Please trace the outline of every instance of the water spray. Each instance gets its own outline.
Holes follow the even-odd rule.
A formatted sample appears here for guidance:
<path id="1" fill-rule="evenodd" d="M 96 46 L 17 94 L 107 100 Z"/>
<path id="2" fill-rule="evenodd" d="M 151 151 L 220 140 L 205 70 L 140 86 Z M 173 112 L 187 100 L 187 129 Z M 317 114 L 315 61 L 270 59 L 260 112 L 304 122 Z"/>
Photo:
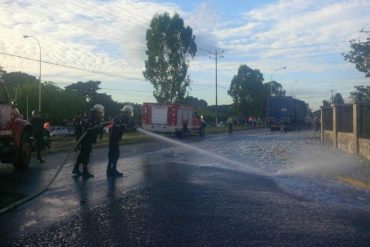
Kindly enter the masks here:
<path id="1" fill-rule="evenodd" d="M 216 159 L 222 161 L 231 165 L 239 170 L 252 173 L 259 175 L 265 176 L 269 176 L 268 175 L 263 173 L 262 171 L 249 167 L 244 164 L 240 162 L 236 161 L 226 158 L 225 157 L 211 152 L 182 142 L 169 138 L 163 136 L 140 128 L 138 128 L 137 131 L 146 135 L 154 138 L 161 141 L 166 142 L 170 144 L 186 148 L 186 149 L 191 150 L 198 153 L 203 154 Z M 225 168 L 231 168 L 226 166 Z"/>

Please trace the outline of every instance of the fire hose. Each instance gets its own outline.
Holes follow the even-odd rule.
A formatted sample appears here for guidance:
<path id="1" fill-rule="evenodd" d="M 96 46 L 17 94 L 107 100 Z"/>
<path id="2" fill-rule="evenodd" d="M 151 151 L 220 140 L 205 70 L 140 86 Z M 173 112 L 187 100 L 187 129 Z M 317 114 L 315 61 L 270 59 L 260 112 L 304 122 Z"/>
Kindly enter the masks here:
<path id="1" fill-rule="evenodd" d="M 63 161 L 59 167 L 57 171 L 46 186 L 42 189 L 41 190 L 13 203 L 4 208 L 0 209 L 0 215 L 1 215 L 25 203 L 41 195 L 47 191 L 53 183 L 54 181 L 58 176 L 62 169 L 65 165 L 69 159 L 72 153 L 77 149 L 81 142 L 87 134 L 87 130 L 79 139 L 76 144 L 71 151 L 68 152 Z"/>

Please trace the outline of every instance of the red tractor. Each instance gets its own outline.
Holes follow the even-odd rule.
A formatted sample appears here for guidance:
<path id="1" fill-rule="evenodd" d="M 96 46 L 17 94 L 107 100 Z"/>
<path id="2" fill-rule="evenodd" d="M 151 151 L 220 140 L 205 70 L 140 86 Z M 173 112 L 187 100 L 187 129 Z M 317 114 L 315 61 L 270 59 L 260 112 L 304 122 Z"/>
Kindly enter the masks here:
<path id="1" fill-rule="evenodd" d="M 29 122 L 21 118 L 21 117 L 15 103 L 10 100 L 4 81 L 0 79 L 0 161 L 4 163 L 12 163 L 16 169 L 22 169 L 27 168 L 30 162 L 32 154 L 31 150 L 32 134 L 32 128 Z"/>

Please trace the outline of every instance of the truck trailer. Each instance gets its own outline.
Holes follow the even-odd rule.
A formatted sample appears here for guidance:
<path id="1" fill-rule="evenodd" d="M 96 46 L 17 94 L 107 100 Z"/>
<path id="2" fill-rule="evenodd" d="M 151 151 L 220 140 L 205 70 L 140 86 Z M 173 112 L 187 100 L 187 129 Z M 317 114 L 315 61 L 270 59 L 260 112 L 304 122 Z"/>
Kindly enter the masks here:
<path id="1" fill-rule="evenodd" d="M 271 131 L 282 130 L 286 131 L 305 128 L 307 124 L 306 120 L 308 113 L 307 106 L 305 102 L 294 98 L 289 96 L 273 96 L 268 99 L 267 106 L 267 122 L 269 127 Z"/>
<path id="2" fill-rule="evenodd" d="M 181 104 L 170 104 L 148 103 L 144 103 L 142 110 L 142 129 L 150 131 L 160 133 L 173 133 L 177 136 L 181 138 L 188 134 L 194 133 L 204 137 L 205 134 L 205 123 L 202 117 L 197 114 L 194 110 L 193 106 L 189 105 Z"/>

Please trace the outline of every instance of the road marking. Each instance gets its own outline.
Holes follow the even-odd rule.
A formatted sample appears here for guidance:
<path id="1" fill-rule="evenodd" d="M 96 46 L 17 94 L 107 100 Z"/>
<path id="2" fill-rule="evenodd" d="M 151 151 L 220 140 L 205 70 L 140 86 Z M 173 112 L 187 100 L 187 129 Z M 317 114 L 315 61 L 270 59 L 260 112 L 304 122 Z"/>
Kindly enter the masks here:
<path id="1" fill-rule="evenodd" d="M 346 177 L 338 176 L 337 179 L 344 183 L 357 187 L 363 189 L 370 190 L 370 184 L 365 182 L 348 177 Z"/>

